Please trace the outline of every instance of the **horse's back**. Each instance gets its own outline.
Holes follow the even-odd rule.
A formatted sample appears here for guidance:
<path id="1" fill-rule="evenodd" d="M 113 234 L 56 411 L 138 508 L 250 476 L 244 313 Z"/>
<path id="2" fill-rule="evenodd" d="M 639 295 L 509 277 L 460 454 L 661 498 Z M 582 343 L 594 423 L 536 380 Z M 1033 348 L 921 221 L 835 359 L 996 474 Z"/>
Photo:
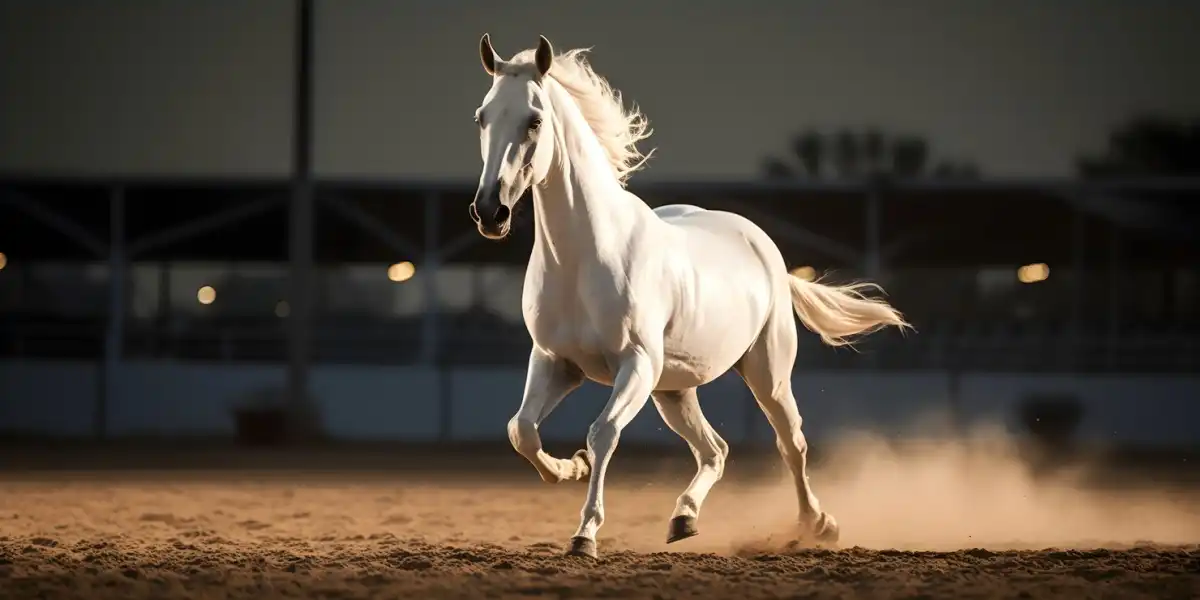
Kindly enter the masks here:
<path id="1" fill-rule="evenodd" d="M 783 258 L 777 246 L 760 226 L 743 216 L 732 212 L 707 209 L 693 205 L 683 204 L 672 204 L 654 208 L 654 213 L 665 223 L 691 231 L 701 231 L 715 239 L 727 240 L 744 249 L 744 242 L 749 241 L 758 259 L 768 271 L 783 269 Z M 715 247 L 708 245 L 712 240 L 705 240 L 703 247 L 717 251 L 722 244 L 717 243 Z"/>
<path id="2" fill-rule="evenodd" d="M 701 212 L 707 210 L 697 206 L 685 204 L 671 204 L 669 205 L 664 205 L 654 209 L 653 212 L 661 219 L 667 222 L 672 222 L 680 218 L 697 212 Z"/>

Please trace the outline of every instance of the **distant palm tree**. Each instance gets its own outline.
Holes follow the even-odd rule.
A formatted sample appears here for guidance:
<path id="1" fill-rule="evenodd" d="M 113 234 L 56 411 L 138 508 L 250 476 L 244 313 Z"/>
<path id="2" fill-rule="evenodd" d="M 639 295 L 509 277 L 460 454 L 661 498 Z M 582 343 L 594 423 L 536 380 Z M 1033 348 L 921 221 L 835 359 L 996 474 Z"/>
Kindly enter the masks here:
<path id="1" fill-rule="evenodd" d="M 872 127 L 867 129 L 863 136 L 863 142 L 864 156 L 866 160 L 867 172 L 873 175 L 883 173 L 885 169 L 884 163 L 887 150 L 886 147 L 885 135 L 880 129 Z"/>
<path id="2" fill-rule="evenodd" d="M 823 136 L 818 132 L 810 130 L 794 139 L 793 145 L 793 151 L 809 177 L 818 178 L 822 176 L 822 167 L 825 146 Z"/>
<path id="3" fill-rule="evenodd" d="M 860 159 L 862 154 L 860 140 L 853 132 L 847 129 L 843 129 L 836 134 L 834 143 L 836 171 L 839 177 L 850 179 L 856 178 L 860 173 Z"/>
<path id="4" fill-rule="evenodd" d="M 1188 120 L 1147 115 L 1132 118 L 1111 133 L 1106 150 L 1100 156 L 1084 156 L 1077 161 L 1077 170 L 1084 178 L 1098 178 L 1110 176 L 1173 176 L 1200 175 L 1200 117 Z"/>
<path id="5" fill-rule="evenodd" d="M 791 159 L 771 156 L 762 163 L 765 176 L 776 179 L 803 177 L 816 179 L 831 176 L 840 178 L 855 179 L 867 175 L 881 175 L 902 178 L 933 177 L 978 178 L 979 170 L 975 164 L 967 161 L 941 161 L 931 170 L 929 144 L 923 137 L 909 135 L 888 135 L 876 127 L 869 127 L 859 132 L 843 129 L 828 137 L 811 128 L 794 137 L 791 144 Z M 827 158 L 832 164 L 832 170 L 826 168 Z"/>
<path id="6" fill-rule="evenodd" d="M 916 178 L 925 174 L 929 155 L 928 142 L 922 138 L 914 136 L 901 136 L 896 138 L 892 145 L 892 174 L 902 178 Z"/>

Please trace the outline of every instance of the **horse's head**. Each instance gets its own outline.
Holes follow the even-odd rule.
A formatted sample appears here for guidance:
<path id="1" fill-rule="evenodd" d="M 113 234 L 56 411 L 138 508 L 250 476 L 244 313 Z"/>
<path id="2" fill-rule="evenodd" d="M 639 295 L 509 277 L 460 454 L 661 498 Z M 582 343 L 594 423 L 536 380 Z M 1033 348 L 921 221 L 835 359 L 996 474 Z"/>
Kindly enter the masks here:
<path id="1" fill-rule="evenodd" d="M 470 208 L 470 213 L 481 234 L 489 238 L 497 239 L 505 237 L 510 229 L 512 209 L 530 186 L 545 179 L 553 158 L 553 120 L 549 108 L 549 100 L 541 83 L 553 64 L 553 49 L 546 37 L 541 37 L 532 62 L 516 60 L 505 61 L 496 56 L 488 35 L 484 34 L 480 41 L 481 58 L 485 71 L 493 78 L 491 87 L 475 115 L 480 131 L 482 170 L 476 194 Z"/>

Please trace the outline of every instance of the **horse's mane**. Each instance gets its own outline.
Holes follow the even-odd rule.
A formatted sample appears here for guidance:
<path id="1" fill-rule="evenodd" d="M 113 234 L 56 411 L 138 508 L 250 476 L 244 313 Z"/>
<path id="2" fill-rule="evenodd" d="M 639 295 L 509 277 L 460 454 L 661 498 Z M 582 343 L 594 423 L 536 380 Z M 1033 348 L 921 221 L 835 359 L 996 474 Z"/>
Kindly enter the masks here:
<path id="1" fill-rule="evenodd" d="M 572 49 L 555 57 L 551 68 L 547 76 L 555 81 L 574 99 L 586 121 L 604 149 L 619 182 L 624 184 L 630 175 L 642 167 L 653 151 L 643 154 L 636 146 L 637 142 L 648 138 L 651 134 L 647 119 L 636 106 L 625 108 L 619 91 L 615 90 L 604 78 L 595 73 L 584 57 L 590 49 Z M 516 54 L 510 62 L 516 66 L 533 65 L 536 50 L 528 49 Z"/>

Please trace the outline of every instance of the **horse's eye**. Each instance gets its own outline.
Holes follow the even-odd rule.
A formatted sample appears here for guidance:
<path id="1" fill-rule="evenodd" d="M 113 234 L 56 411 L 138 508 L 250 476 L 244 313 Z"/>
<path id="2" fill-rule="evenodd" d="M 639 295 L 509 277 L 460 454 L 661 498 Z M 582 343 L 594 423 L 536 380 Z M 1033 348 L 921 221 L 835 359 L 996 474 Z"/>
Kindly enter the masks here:
<path id="1" fill-rule="evenodd" d="M 528 127 L 530 131 L 534 131 L 540 128 L 543 120 L 539 117 L 535 116 L 530 119 Z"/>

